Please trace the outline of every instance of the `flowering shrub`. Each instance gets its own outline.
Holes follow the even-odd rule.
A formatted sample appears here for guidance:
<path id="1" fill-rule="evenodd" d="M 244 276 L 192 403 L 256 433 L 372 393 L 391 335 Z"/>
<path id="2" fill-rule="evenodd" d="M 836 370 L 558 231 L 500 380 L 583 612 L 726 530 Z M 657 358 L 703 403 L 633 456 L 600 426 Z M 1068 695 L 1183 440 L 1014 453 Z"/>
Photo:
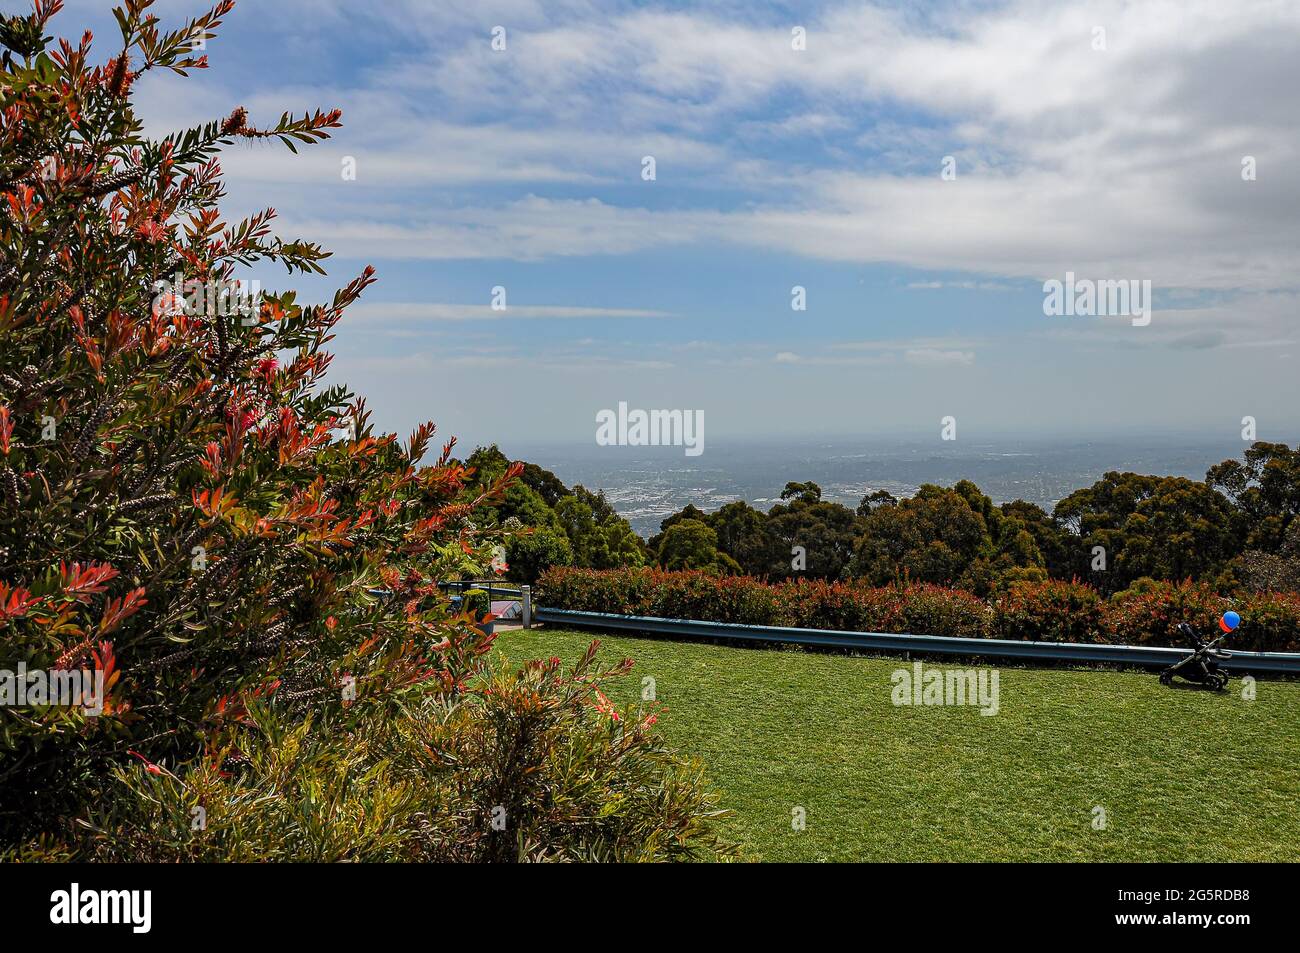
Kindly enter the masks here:
<path id="1" fill-rule="evenodd" d="M 123 778 L 173 779 L 175 803 L 208 789 L 236 809 L 274 790 L 284 810 L 238 824 L 257 843 L 262 828 L 288 838 L 293 816 L 315 804 L 314 779 L 345 794 L 349 747 L 393 731 L 422 732 L 403 712 L 435 714 L 467 733 L 429 735 L 430 755 L 454 765 L 450 788 L 513 766 L 476 764 L 492 747 L 472 740 L 508 715 L 492 694 L 475 696 L 492 642 L 468 613 L 453 613 L 435 581 L 485 570 L 496 540 L 470 523 L 468 514 L 499 497 L 520 471 L 515 465 L 481 486 L 451 455 L 453 441 L 424 460 L 435 428 L 422 424 L 406 441 L 373 431 L 362 400 L 325 380 L 334 327 L 375 278 L 369 267 L 324 304 L 301 304 L 292 290 L 242 301 L 235 279 L 275 265 L 293 273 L 322 273 L 327 253 L 313 243 L 272 238 L 270 209 L 236 222 L 223 219 L 219 151 L 235 141 L 276 140 L 294 149 L 324 139 L 341 123 L 338 111 L 281 117 L 272 127 L 256 127 L 245 110 L 157 141 L 143 139 L 130 99 L 133 81 L 146 70 L 184 75 L 208 64 L 196 54 L 234 5 L 228 0 L 168 33 L 148 11 L 153 0 L 127 0 L 116 13 L 122 42 L 103 66 L 91 63 L 92 35 L 53 44 L 47 32 L 60 0 L 35 0 L 33 14 L 0 18 L 0 355 L 0 669 L 93 669 L 104 678 L 103 711 L 36 703 L 0 705 L 0 842 L 61 831 L 91 804 L 117 805 Z M 590 749 L 593 774 L 584 805 L 599 816 L 641 783 L 670 799 L 678 792 L 676 766 L 621 775 L 626 739 Z M 162 830 L 121 818 L 133 858 L 172 856 Z M 525 682 L 549 712 L 573 709 L 581 687 L 554 677 Z M 422 817 L 436 816 L 442 794 L 404 779 L 392 782 Z M 291 775 L 270 767 L 296 750 L 315 752 L 299 786 L 275 787 Z M 654 822 L 642 816 L 613 852 L 636 853 L 635 831 L 658 837 Z M 338 841 L 365 836 L 347 827 L 355 818 L 322 818 Z M 544 763 L 554 736 L 539 730 L 526 756 Z M 566 814 L 533 831 L 565 842 Z M 146 810 L 152 791 L 137 786 L 124 815 Z M 525 850 L 545 856 L 555 845 L 541 840 Z"/>
<path id="2" fill-rule="evenodd" d="M 1175 584 L 1142 580 L 1129 589 L 1115 594 L 1108 603 L 1101 623 L 1106 641 L 1119 643 L 1186 646 L 1187 640 L 1176 633 L 1176 626 L 1184 621 L 1206 634 L 1215 621 L 1228 608 L 1237 608 L 1248 620 L 1252 614 L 1241 604 L 1218 595 L 1206 584 L 1187 582 Z M 1236 645 L 1245 648 L 1239 640 Z"/>
<path id="3" fill-rule="evenodd" d="M 776 590 L 780 601 L 782 624 L 795 627 L 837 630 L 897 632 L 902 608 L 897 590 L 844 585 L 816 580 L 800 581 L 782 585 Z"/>
<path id="4" fill-rule="evenodd" d="M 986 637 L 989 633 L 991 611 L 982 599 L 968 592 L 931 585 L 916 585 L 902 590 L 902 609 L 898 631 L 949 636 L 972 637 Z"/>
<path id="5" fill-rule="evenodd" d="M 1101 624 L 1103 601 L 1099 593 L 1090 586 L 1076 582 L 1047 581 L 1038 583 L 1016 582 L 992 599 L 993 613 L 992 633 L 996 638 L 1077 643 L 1097 642 L 1102 639 Z"/>
<path id="6" fill-rule="evenodd" d="M 719 577 L 696 571 L 671 572 L 649 569 L 602 571 L 555 567 L 543 575 L 536 590 L 539 603 L 572 609 L 770 626 L 890 632 L 924 631 L 934 634 L 982 636 L 987 634 L 988 608 L 982 601 L 966 592 L 927 585 L 876 588 L 853 584 L 801 581 L 767 584 L 748 577 Z"/>
<path id="7" fill-rule="evenodd" d="M 1229 648 L 1239 648 L 1243 650 L 1300 652 L 1300 592 L 1265 592 L 1251 595 L 1241 601 L 1238 609 L 1249 621 L 1228 639 Z"/>
<path id="8" fill-rule="evenodd" d="M 1186 642 L 1173 630 L 1183 620 L 1209 634 L 1224 611 L 1234 607 L 1247 620 L 1230 644 L 1243 650 L 1296 651 L 1300 643 L 1300 593 L 1267 593 L 1231 600 L 1217 596 L 1207 585 L 1145 582 L 1108 600 L 1087 584 L 1057 581 L 1015 582 L 987 601 L 965 591 L 930 585 L 871 587 L 853 583 L 801 581 L 767 584 L 748 577 L 719 577 L 697 572 L 668 572 L 646 569 L 604 571 L 554 568 L 543 575 L 535 593 L 540 604 L 577 610 L 799 628 L 1089 643 L 1104 642 L 1182 647 Z"/>
<path id="9" fill-rule="evenodd" d="M 271 238 L 269 210 L 229 224 L 221 217 L 219 148 L 237 139 L 313 143 L 339 125 L 338 112 L 283 117 L 271 129 L 254 127 L 245 111 L 154 143 L 139 138 L 129 93 L 141 70 L 201 70 L 206 60 L 190 54 L 232 8 L 228 0 L 173 33 L 162 33 L 145 0 L 131 0 L 120 12 L 121 48 L 105 66 L 90 66 L 91 35 L 44 53 L 46 25 L 60 4 L 39 0 L 31 16 L 7 18 L 0 151 L 5 216 L 0 221 L 0 406 L 4 408 L 0 460 L 0 578 L 7 597 L 0 618 L 1 661 L 49 671 L 93 667 L 105 673 L 109 696 L 98 718 L 71 706 L 0 710 L 8 756 L 0 769 L 0 825 L 36 826 L 96 796 L 108 766 L 133 752 L 155 764 L 216 757 L 247 696 L 261 695 L 304 716 L 323 705 L 338 705 L 344 679 L 376 703 L 417 683 L 455 693 L 470 679 L 491 641 L 437 599 L 422 579 L 439 574 L 448 552 L 477 553 L 489 544 L 464 524 L 466 471 L 450 462 L 450 443 L 430 466 L 420 467 L 434 427 L 419 426 L 406 443 L 372 431 L 362 402 L 340 388 L 323 386 L 330 357 L 323 349 L 344 312 L 375 279 L 368 268 L 324 305 L 300 305 L 291 291 L 228 307 L 237 269 L 281 265 L 291 273 L 319 272 L 326 253 L 311 243 Z M 483 492 L 498 494 L 509 475 Z"/>
<path id="10" fill-rule="evenodd" d="M 52 860 L 74 856 L 112 862 L 240 861 L 371 861 L 438 862 L 529 861 L 654 861 L 695 859 L 734 852 L 711 831 L 721 813 L 705 788 L 698 765 L 672 757 L 655 736 L 655 712 L 612 705 L 600 687 L 628 673 L 631 661 L 599 668 L 594 644 L 569 671 L 553 659 L 497 672 L 455 705 L 427 692 L 413 700 L 413 708 L 394 717 L 373 711 L 346 725 L 332 712 L 320 712 L 319 721 L 290 721 L 270 702 L 250 699 L 230 737 L 244 762 L 233 774 L 208 759 L 173 770 L 145 759 L 114 769 L 119 783 L 92 811 L 89 826 L 76 829 L 71 844 L 30 844 L 11 850 L 7 859 Z"/>

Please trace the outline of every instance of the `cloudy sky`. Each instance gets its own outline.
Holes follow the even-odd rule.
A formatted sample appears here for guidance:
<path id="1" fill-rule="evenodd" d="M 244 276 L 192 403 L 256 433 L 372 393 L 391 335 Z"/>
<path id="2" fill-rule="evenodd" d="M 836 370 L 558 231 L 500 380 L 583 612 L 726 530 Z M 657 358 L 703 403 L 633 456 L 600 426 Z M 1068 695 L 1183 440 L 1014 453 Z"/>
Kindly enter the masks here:
<path id="1" fill-rule="evenodd" d="M 273 204 L 282 236 L 316 239 L 332 249 L 330 287 L 374 263 L 381 279 L 336 338 L 337 374 L 368 397 L 382 427 L 402 431 L 426 417 L 465 440 L 593 440 L 596 411 L 618 405 L 704 410 L 711 440 L 752 435 L 937 433 L 941 416 L 956 415 L 962 435 L 1193 431 L 1233 435 L 1251 414 L 1263 440 L 1300 438 L 1300 138 L 1294 92 L 1300 88 L 1300 1 L 1172 0 L 1168 2 L 674 3 L 377 0 L 241 0 L 208 52 L 213 69 L 187 79 L 152 75 L 140 84 L 141 110 L 153 131 L 215 119 L 241 103 L 266 124 L 285 111 L 340 106 L 346 127 L 329 143 L 294 156 L 267 143 L 228 151 L 229 216 Z M 1044 316 L 1043 282 L 1071 272 L 1082 278 L 1149 280 L 1155 291 L 1153 319 Z M 72 0 L 53 25 L 67 35 L 93 24 L 104 56 L 113 33 L 103 0 Z M 188 0 L 161 0 L 165 19 L 200 9 Z M 791 309 L 793 287 L 806 288 L 806 311 Z M 496 286 L 506 289 L 506 311 L 490 308 Z M 309 281 L 304 289 L 323 299 L 328 285 Z"/>

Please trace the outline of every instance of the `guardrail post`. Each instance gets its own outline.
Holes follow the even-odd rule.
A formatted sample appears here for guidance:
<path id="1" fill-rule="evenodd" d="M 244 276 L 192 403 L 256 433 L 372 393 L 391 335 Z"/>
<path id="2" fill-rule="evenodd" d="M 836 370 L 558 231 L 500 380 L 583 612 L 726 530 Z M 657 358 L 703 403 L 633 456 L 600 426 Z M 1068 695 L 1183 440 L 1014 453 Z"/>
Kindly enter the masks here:
<path id="1" fill-rule="evenodd" d="M 526 629 L 531 628 L 532 624 L 532 597 L 530 585 L 521 585 L 522 605 L 522 627 Z"/>

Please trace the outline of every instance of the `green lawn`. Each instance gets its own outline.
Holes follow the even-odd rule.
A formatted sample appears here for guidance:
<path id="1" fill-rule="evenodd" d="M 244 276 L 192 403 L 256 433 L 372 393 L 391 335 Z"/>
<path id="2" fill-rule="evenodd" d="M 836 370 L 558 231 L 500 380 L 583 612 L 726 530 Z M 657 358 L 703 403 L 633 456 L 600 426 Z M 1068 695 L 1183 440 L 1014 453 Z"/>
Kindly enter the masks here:
<path id="1" fill-rule="evenodd" d="M 893 706 L 891 672 L 911 665 L 899 659 L 745 649 L 539 628 L 501 633 L 497 649 L 514 661 L 556 655 L 570 661 L 597 636 L 605 659 L 634 658 L 637 665 L 611 696 L 620 701 L 639 699 L 644 676 L 654 677 L 658 701 L 668 709 L 660 724 L 671 743 L 702 760 L 732 816 L 727 829 L 750 859 L 778 861 L 977 861 L 1300 860 L 1300 684 L 1260 680 L 1255 701 L 1242 700 L 1240 681 L 1234 678 L 1226 695 L 1162 688 L 1151 673 L 999 667 L 1000 711 L 990 718 L 972 707 Z M 793 830 L 793 810 L 802 807 L 807 820 L 804 831 Z M 1106 830 L 1092 827 L 1096 806 L 1106 811 Z"/>

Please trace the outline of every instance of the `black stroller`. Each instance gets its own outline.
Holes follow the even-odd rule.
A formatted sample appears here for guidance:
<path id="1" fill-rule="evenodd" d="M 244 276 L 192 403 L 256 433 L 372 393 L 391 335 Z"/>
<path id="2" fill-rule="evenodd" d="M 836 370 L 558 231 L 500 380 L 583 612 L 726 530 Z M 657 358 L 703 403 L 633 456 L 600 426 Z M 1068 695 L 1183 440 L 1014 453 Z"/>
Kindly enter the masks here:
<path id="1" fill-rule="evenodd" d="M 1216 648 L 1217 644 L 1235 629 L 1240 620 L 1236 613 L 1228 613 L 1220 624 L 1224 634 L 1210 641 L 1204 641 L 1188 623 L 1179 623 L 1175 630 L 1187 638 L 1193 647 L 1193 653 L 1160 673 L 1159 678 L 1162 685 L 1171 685 L 1176 676 L 1190 683 L 1199 685 L 1208 690 L 1221 690 L 1227 687 L 1229 679 L 1227 672 L 1220 670 L 1218 660 L 1232 657 L 1229 652 Z"/>

